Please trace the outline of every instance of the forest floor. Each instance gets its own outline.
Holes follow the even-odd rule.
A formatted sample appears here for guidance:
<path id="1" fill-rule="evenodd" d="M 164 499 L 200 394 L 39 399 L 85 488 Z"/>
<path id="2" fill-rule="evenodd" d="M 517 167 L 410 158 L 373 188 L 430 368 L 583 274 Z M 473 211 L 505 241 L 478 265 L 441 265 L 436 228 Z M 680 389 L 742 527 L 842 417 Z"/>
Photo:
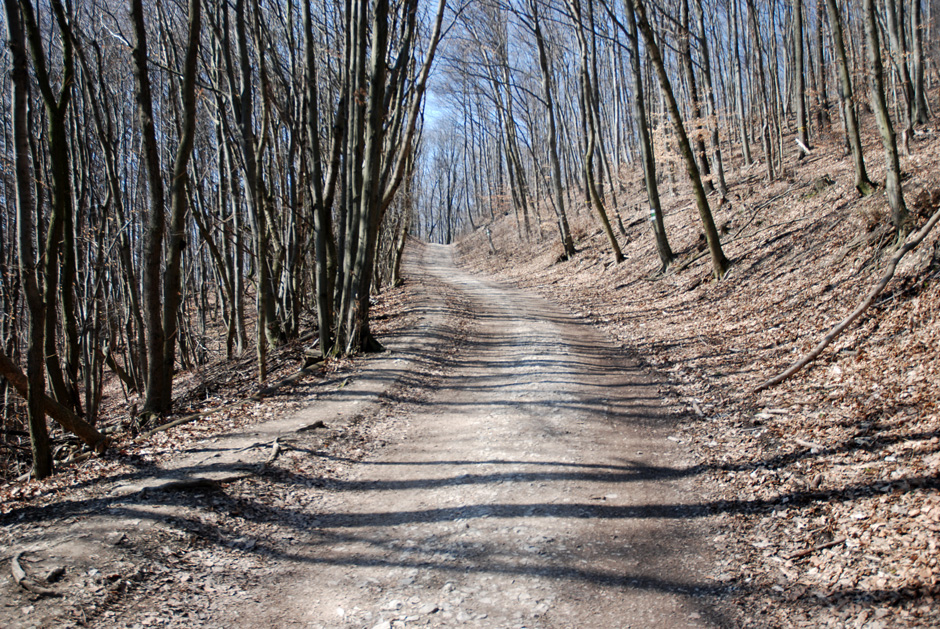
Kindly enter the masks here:
<path id="1" fill-rule="evenodd" d="M 696 486 L 715 518 L 715 579 L 725 585 L 745 627 L 940 627 L 940 234 L 937 230 L 901 262 L 896 275 L 871 308 L 807 368 L 779 386 L 755 394 L 754 389 L 808 351 L 860 303 L 878 281 L 895 249 L 885 231 L 887 207 L 883 190 L 861 200 L 855 191 L 850 161 L 835 137 L 827 137 L 810 156 L 798 162 L 793 155 L 782 179 L 768 185 L 760 164 L 728 173 L 730 203 L 719 208 L 715 194 L 710 197 L 732 272 L 715 283 L 692 196 L 672 194 L 663 186 L 667 233 L 679 258 L 667 274 L 660 273 L 641 179 L 634 175 L 618 199 L 624 229 L 618 235 L 627 260 L 617 265 L 596 217 L 582 209 L 570 218 L 579 254 L 563 261 L 553 214 L 543 208 L 543 222 L 533 217 L 530 237 L 513 215 L 499 216 L 460 243 L 461 263 L 477 272 L 540 293 L 597 326 L 669 386 L 664 399 L 683 418 L 677 438 L 697 465 Z M 911 143 L 912 155 L 902 159 L 905 194 L 920 226 L 936 208 L 940 184 L 940 140 L 927 128 Z M 877 137 L 867 138 L 869 175 L 884 182 Z"/>

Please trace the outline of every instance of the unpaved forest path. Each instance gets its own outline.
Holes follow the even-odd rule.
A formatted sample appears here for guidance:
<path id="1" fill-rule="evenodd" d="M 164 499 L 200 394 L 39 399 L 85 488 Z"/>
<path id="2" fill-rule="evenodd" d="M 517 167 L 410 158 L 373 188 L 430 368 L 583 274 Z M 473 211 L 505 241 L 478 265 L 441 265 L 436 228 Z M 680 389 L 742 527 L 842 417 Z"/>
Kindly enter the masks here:
<path id="1" fill-rule="evenodd" d="M 668 431 L 670 420 L 659 411 L 657 384 L 631 366 L 593 329 L 560 312 L 540 298 L 468 275 L 455 268 L 452 247 L 424 246 L 413 252 L 407 271 L 410 281 L 419 284 L 428 303 L 454 291 L 465 319 L 465 339 L 438 387 L 376 456 L 361 463 L 320 503 L 319 525 L 300 550 L 298 560 L 306 566 L 290 578 L 296 585 L 284 590 L 262 618 L 251 619 L 261 626 L 365 627 L 414 626 L 537 627 L 691 627 L 723 624 L 709 609 L 700 540 L 702 529 L 695 497 L 687 494 Z"/>
<path id="2" fill-rule="evenodd" d="M 675 421 L 662 410 L 658 384 L 592 327 L 535 296 L 464 273 L 455 266 L 453 248 L 412 243 L 404 269 L 409 284 L 408 329 L 387 339 L 391 353 L 362 362 L 357 370 L 300 386 L 294 393 L 313 402 L 302 411 L 225 435 L 211 436 L 134 474 L 101 479 L 46 505 L 17 510 L 0 520 L 0 553 L 6 561 L 20 551 L 31 575 L 65 571 L 54 587 L 65 596 L 36 600 L 8 580 L 0 583 L 0 627 L 192 627 L 313 628 L 471 627 L 623 628 L 732 626 L 715 608 L 715 581 L 707 578 L 708 518 L 692 488 L 691 472 L 670 432 Z M 278 442 L 287 449 L 272 466 L 269 453 Z"/>

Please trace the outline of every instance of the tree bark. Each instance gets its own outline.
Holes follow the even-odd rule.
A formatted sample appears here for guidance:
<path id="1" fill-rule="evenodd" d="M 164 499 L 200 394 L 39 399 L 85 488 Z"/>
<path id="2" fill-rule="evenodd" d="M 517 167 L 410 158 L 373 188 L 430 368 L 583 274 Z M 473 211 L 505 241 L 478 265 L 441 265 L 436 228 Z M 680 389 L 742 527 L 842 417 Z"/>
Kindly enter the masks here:
<path id="1" fill-rule="evenodd" d="M 43 363 L 45 308 L 39 286 L 39 269 L 33 247 L 36 235 L 33 215 L 36 211 L 32 194 L 32 183 L 28 137 L 28 116 L 29 76 L 25 34 L 23 30 L 19 8 L 15 0 L 4 0 L 9 48 L 12 59 L 11 77 L 12 81 L 12 115 L 15 157 L 17 238 L 20 276 L 25 293 L 29 318 L 27 357 L 27 376 L 22 378 L 19 390 L 27 401 L 27 418 L 33 462 L 32 475 L 39 480 L 52 474 L 53 463 L 45 411 L 45 376 Z"/>
<path id="2" fill-rule="evenodd" d="M 703 123 L 700 98 L 694 71 L 690 42 L 691 37 L 689 0 L 680 0 L 679 41 L 679 55 L 689 94 L 689 104 L 693 120 L 696 127 L 701 127 Z M 694 135 L 694 147 L 700 173 L 706 193 L 712 192 L 715 187 L 711 179 L 711 170 L 708 159 L 703 133 L 699 130 Z"/>
<path id="3" fill-rule="evenodd" d="M 530 0 L 530 9 L 532 13 L 534 33 L 537 45 L 542 88 L 548 114 L 548 131 L 549 159 L 552 170 L 552 191 L 556 216 L 563 249 L 563 258 L 569 259 L 576 253 L 569 227 L 565 210 L 563 192 L 560 163 L 558 154 L 554 99 L 551 84 L 551 72 L 548 61 L 544 39 L 538 15 L 538 0 Z"/>
<path id="4" fill-rule="evenodd" d="M 172 399 L 172 388 L 178 331 L 178 318 L 182 295 L 182 271 L 181 267 L 182 251 L 186 245 L 185 232 L 185 220 L 187 209 L 188 163 L 193 151 L 196 127 L 196 91 L 197 65 L 201 31 L 201 0 L 189 0 L 188 35 L 182 87 L 182 131 L 173 166 L 170 195 L 170 227 L 168 237 L 169 250 L 164 279 L 164 303 L 163 310 L 164 342 L 162 370 L 162 386 L 167 390 L 165 413 Z"/>
<path id="5" fill-rule="evenodd" d="M 794 73 L 796 82 L 795 91 L 796 110 L 798 130 L 798 138 L 800 143 L 801 157 L 805 154 L 805 148 L 809 148 L 810 144 L 807 129 L 808 125 L 806 109 L 804 60 L 803 13 L 802 0 L 793 0 L 792 15 L 793 15 Z"/>
<path id="6" fill-rule="evenodd" d="M 650 206 L 650 220 L 661 265 L 661 271 L 665 271 L 673 260 L 674 255 L 665 232 L 664 218 L 658 186 L 654 152 L 648 124 L 640 58 L 639 42 L 632 0 L 623 0 L 626 14 L 626 34 L 629 44 L 628 48 L 633 87 L 633 104 L 634 120 L 638 129 L 642 165 L 647 196 Z"/>
<path id="7" fill-rule="evenodd" d="M 328 243 L 333 242 L 331 208 L 325 203 L 323 185 L 322 158 L 318 121 L 319 111 L 316 63 L 314 53 L 313 30 L 309 2 L 304 0 L 303 9 L 307 107 L 306 123 L 309 160 L 313 170 L 311 178 L 313 209 L 315 264 L 315 285 L 320 347 L 321 353 L 324 357 L 330 354 L 334 349 L 333 322 L 333 294 L 335 277 L 331 278 L 331 271 L 329 262 L 330 250 Z M 335 243 L 332 254 L 335 259 Z"/>
<path id="8" fill-rule="evenodd" d="M 828 73 L 824 59 L 825 51 L 823 43 L 824 37 L 823 29 L 825 16 L 825 3 L 821 0 L 817 0 L 817 31 L 816 35 L 817 65 L 817 78 L 818 82 L 817 91 L 818 106 L 817 111 L 817 122 L 818 128 L 817 132 L 821 132 L 822 128 L 831 124 L 829 105 L 827 81 Z"/>
<path id="9" fill-rule="evenodd" d="M 730 44 L 733 48 L 732 60 L 734 81 L 737 87 L 735 94 L 736 105 L 738 120 L 738 127 L 742 149 L 742 154 L 745 165 L 749 165 L 753 163 L 747 126 L 747 120 L 744 109 L 744 74 L 741 68 L 740 49 L 738 44 L 739 36 L 738 26 L 739 22 L 739 0 L 730 0 L 732 8 L 732 40 Z M 633 0 L 624 0 L 630 2 Z"/>
<path id="10" fill-rule="evenodd" d="M 595 118 L 593 100 L 595 77 L 592 72 L 588 47 L 584 34 L 584 28 L 580 0 L 567 0 L 570 14 L 574 23 L 581 56 L 581 72 L 580 81 L 582 101 L 582 115 L 585 120 L 587 145 L 582 166 L 589 200 L 597 213 L 614 255 L 614 263 L 620 263 L 625 259 L 612 228 L 595 178 L 593 165 L 598 141 L 598 122 Z"/>
<path id="11" fill-rule="evenodd" d="M 147 378 L 146 395 L 143 412 L 150 414 L 163 414 L 170 408 L 172 392 L 166 389 L 164 366 L 164 331 L 162 317 L 161 278 L 160 274 L 165 227 L 165 201 L 160 159 L 153 110 L 153 102 L 149 72 L 149 56 L 142 0 L 131 0 L 131 9 L 134 37 L 133 57 L 138 115 L 140 120 L 148 179 L 150 206 L 146 221 L 143 249 L 142 291 L 144 315 L 147 331 L 147 347 L 149 370 Z"/>
<path id="12" fill-rule="evenodd" d="M 51 389 L 56 399 L 80 413 L 80 404 L 76 379 L 78 357 L 73 288 L 75 277 L 74 235 L 70 156 L 66 116 L 71 99 L 74 80 L 73 46 L 70 26 L 61 0 L 51 0 L 51 4 L 62 45 L 63 59 L 62 78 L 58 94 L 54 92 L 43 45 L 43 36 L 30 0 L 20 0 L 20 6 L 26 35 L 34 62 L 35 76 L 47 114 L 48 147 L 52 178 L 51 185 L 52 212 L 49 219 L 44 256 L 44 280 L 45 324 L 44 341 L 45 363 Z M 66 382 L 58 355 L 56 305 L 61 304 L 61 312 L 66 333 L 67 367 L 70 382 Z"/>
<path id="13" fill-rule="evenodd" d="M 715 179 L 718 191 L 722 197 L 726 197 L 728 192 L 725 177 L 723 161 L 719 138 L 719 115 L 712 77 L 711 64 L 705 26 L 705 18 L 702 0 L 696 0 L 696 8 L 699 31 L 698 35 L 702 51 L 702 68 L 704 80 L 704 88 L 706 95 L 706 101 L 709 118 L 706 124 L 709 130 L 714 166 Z"/>
<path id="14" fill-rule="evenodd" d="M 886 23 L 890 51 L 889 56 L 896 71 L 903 97 L 903 104 L 899 103 L 900 115 L 899 122 L 902 128 L 902 135 L 905 153 L 909 152 L 907 141 L 911 132 L 912 118 L 914 107 L 914 92 L 908 67 L 908 56 L 905 38 L 903 0 L 884 0 L 886 14 L 885 25 Z"/>
<path id="15" fill-rule="evenodd" d="M 914 95 L 914 103 L 913 124 L 926 124 L 929 120 L 929 112 L 926 100 L 925 71 L 925 63 L 923 47 L 922 18 L 921 0 L 912 0 L 910 11 L 910 39 L 912 48 L 911 52 L 912 80 Z"/>

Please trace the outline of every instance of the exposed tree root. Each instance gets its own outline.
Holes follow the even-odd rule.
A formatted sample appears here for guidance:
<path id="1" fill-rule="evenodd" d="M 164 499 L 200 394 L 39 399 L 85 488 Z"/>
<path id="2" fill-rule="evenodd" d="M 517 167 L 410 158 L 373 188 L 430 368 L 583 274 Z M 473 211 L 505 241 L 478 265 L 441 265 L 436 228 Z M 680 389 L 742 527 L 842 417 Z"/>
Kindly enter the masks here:
<path id="1" fill-rule="evenodd" d="M 20 587 L 29 592 L 41 596 L 62 596 L 62 592 L 40 586 L 30 579 L 21 565 L 19 561 L 24 553 L 19 551 L 13 558 L 11 567 L 13 579 Z"/>

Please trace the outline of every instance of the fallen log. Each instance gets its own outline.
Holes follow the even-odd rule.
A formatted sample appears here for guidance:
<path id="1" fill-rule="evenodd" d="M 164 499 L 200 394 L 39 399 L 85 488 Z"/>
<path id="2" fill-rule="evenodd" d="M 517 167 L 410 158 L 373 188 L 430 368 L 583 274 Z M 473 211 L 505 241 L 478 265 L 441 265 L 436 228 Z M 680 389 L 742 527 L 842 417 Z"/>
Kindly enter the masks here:
<path id="1" fill-rule="evenodd" d="M 99 455 L 104 453 L 110 441 L 93 426 L 78 416 L 69 409 L 43 393 L 43 402 L 46 413 L 64 429 L 75 435 Z M 27 397 L 28 381 L 26 376 L 13 361 L 2 352 L 0 352 L 0 375 L 9 382 L 24 399 Z"/>
<path id="2" fill-rule="evenodd" d="M 852 313 L 835 326 L 817 346 L 791 365 L 788 369 L 758 386 L 753 389 L 754 394 L 770 387 L 775 386 L 790 378 L 808 364 L 813 361 L 850 325 L 873 304 L 878 295 L 884 290 L 894 275 L 898 264 L 905 255 L 917 247 L 924 239 L 940 219 L 940 209 L 937 209 L 925 225 L 909 240 L 903 244 L 887 265 L 887 270 L 862 303 L 858 305 Z"/>

